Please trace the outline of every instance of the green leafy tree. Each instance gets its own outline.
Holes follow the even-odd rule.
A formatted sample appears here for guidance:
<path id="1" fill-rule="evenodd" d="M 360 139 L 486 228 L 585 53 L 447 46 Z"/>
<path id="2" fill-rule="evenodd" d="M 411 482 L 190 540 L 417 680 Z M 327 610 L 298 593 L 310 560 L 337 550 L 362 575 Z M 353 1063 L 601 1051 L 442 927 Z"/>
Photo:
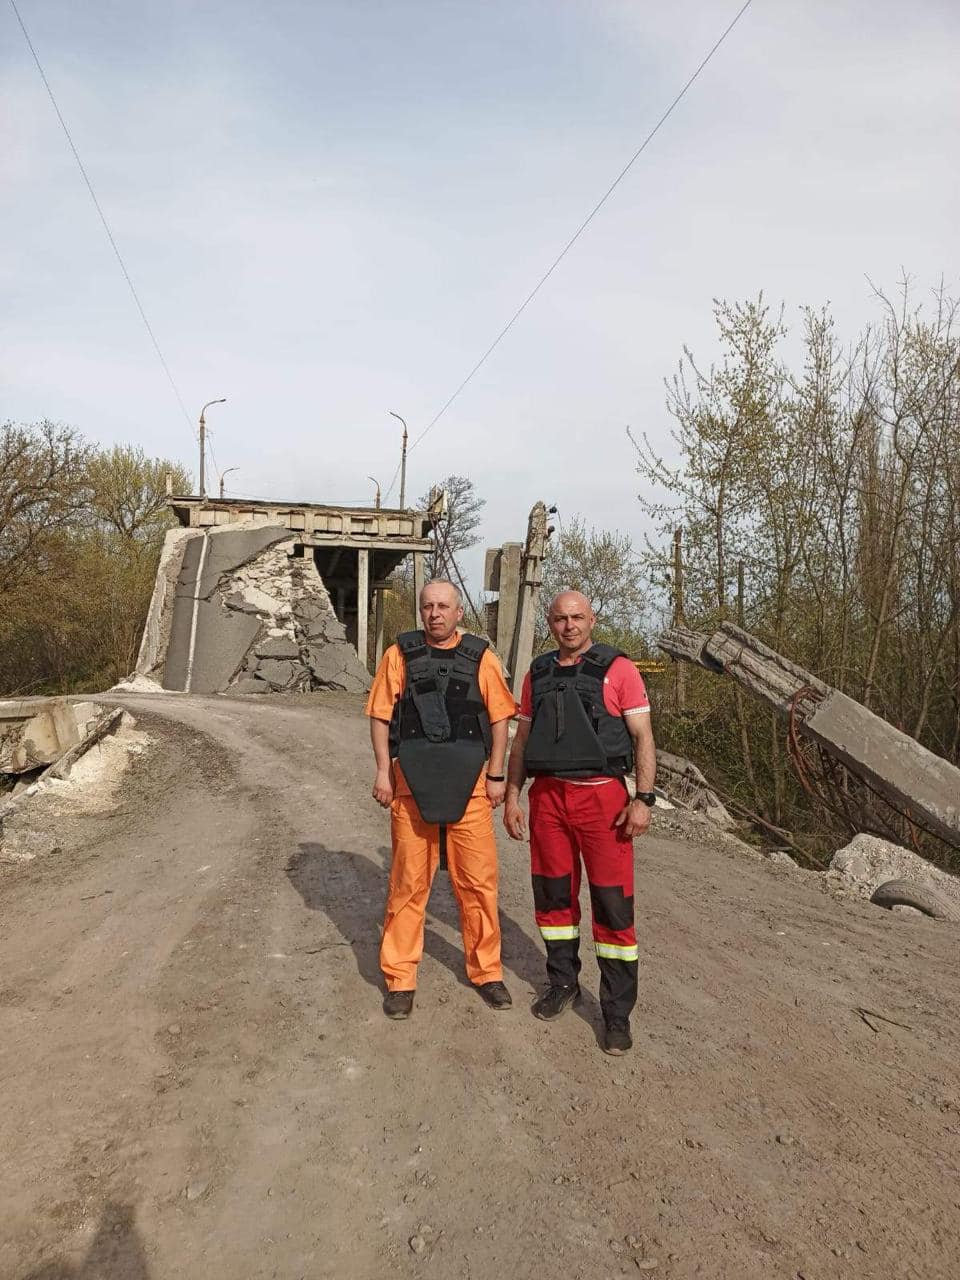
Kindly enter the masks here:
<path id="1" fill-rule="evenodd" d="M 589 528 L 580 516 L 566 521 L 557 540 L 549 544 L 544 565 L 542 595 L 545 609 L 553 597 L 564 590 L 579 590 L 591 600 L 598 620 L 594 634 L 596 639 L 616 645 L 633 655 L 646 651 L 645 629 L 648 607 L 648 594 L 645 583 L 646 571 L 628 535 L 619 532 Z M 538 621 L 536 642 L 539 649 L 552 647 L 553 642 L 543 615 Z"/>

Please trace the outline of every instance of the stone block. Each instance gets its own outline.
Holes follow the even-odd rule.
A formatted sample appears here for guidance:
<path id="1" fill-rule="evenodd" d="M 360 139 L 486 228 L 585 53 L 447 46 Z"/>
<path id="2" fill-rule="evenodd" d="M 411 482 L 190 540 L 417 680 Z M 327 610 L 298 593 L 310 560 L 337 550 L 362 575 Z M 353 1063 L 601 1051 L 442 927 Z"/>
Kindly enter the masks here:
<path id="1" fill-rule="evenodd" d="M 278 637 L 270 637 L 257 644 L 255 652 L 259 658 L 280 659 L 299 661 L 299 647 L 295 639 L 289 636 L 280 636 Z"/>
<path id="2" fill-rule="evenodd" d="M 260 680 L 253 676 L 243 675 L 230 687 L 229 692 L 240 694 L 261 694 L 271 692 L 270 686 L 265 681 Z"/>
<path id="3" fill-rule="evenodd" d="M 290 686 L 299 672 L 299 665 L 289 661 L 273 659 L 267 659 L 259 662 L 256 671 L 256 676 L 261 680 L 265 681 L 278 690 L 284 690 Z"/>

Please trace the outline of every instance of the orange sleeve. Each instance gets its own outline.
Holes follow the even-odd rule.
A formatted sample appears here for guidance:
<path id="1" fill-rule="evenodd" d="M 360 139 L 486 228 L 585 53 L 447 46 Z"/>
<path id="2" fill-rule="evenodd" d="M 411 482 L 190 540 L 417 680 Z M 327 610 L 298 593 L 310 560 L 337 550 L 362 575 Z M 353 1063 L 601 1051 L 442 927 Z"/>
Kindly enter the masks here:
<path id="1" fill-rule="evenodd" d="M 405 665 L 397 645 L 392 645 L 386 651 L 374 678 L 365 707 L 365 714 L 369 717 L 389 722 L 392 717 L 395 703 L 403 692 L 405 681 Z"/>
<path id="2" fill-rule="evenodd" d="M 500 662 L 494 653 L 488 650 L 483 653 L 478 673 L 478 682 L 491 724 L 516 716 L 517 707 L 511 692 L 504 679 Z"/>

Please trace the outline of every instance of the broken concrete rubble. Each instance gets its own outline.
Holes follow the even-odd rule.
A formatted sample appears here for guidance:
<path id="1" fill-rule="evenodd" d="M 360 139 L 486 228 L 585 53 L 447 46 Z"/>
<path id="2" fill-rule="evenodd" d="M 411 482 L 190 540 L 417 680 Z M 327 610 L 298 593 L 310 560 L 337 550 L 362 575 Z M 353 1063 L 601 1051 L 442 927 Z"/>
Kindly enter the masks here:
<path id="1" fill-rule="evenodd" d="M 829 870 L 839 875 L 857 895 L 869 900 L 880 885 L 892 880 L 907 880 L 934 889 L 960 908 L 960 879 L 942 870 L 912 851 L 874 835 L 861 833 L 836 852 L 830 860 Z"/>
<path id="2" fill-rule="evenodd" d="M 829 757 L 843 765 L 897 811 L 955 847 L 960 848 L 960 770 L 849 697 L 832 688 L 736 626 L 725 622 L 713 635 L 695 632 L 677 627 L 659 637 L 658 645 L 674 658 L 694 662 L 711 671 L 726 674 L 779 711 L 791 715 L 797 734 L 816 744 Z"/>
<path id="3" fill-rule="evenodd" d="M 220 587 L 225 608 L 256 614 L 261 628 L 230 688 L 237 692 L 309 690 L 318 687 L 363 692 L 371 682 L 333 609 L 331 599 L 311 557 L 293 555 L 295 540 L 290 537 L 270 547 L 253 560 L 232 571 Z"/>
<path id="4" fill-rule="evenodd" d="M 702 814 L 724 830 L 732 830 L 736 823 L 699 769 L 686 758 L 658 749 L 657 754 L 657 783 L 673 801 Z"/>
<path id="5" fill-rule="evenodd" d="M 120 708 L 105 707 L 91 702 L 70 702 L 62 698 L 0 702 L 0 732 L 3 748 L 0 758 L 0 773 L 20 780 L 0 804 L 0 844 L 9 832 L 10 824 L 36 796 L 73 778 L 76 765 L 82 767 L 93 748 L 112 738 L 121 729 L 132 729 L 135 723 L 132 717 Z"/>
<path id="6" fill-rule="evenodd" d="M 70 702 L 60 697 L 38 704 L 27 701 L 0 703 L 0 773 L 17 774 L 28 773 L 52 764 L 81 742 L 102 709 L 92 702 Z"/>

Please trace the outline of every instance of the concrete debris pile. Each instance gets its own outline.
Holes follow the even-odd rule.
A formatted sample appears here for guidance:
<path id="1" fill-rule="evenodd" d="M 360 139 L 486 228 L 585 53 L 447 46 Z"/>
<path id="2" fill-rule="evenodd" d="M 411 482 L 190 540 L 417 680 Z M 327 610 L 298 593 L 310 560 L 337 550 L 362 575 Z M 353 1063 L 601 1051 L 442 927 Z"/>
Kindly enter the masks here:
<path id="1" fill-rule="evenodd" d="M 289 537 L 273 545 L 252 560 L 224 576 L 219 589 L 224 608 L 258 619 L 259 629 L 241 667 L 229 687 L 235 692 L 304 691 L 319 687 L 359 692 L 368 688 L 370 680 L 333 609 L 332 601 L 311 557 L 294 557 L 294 539 Z"/>
<path id="2" fill-rule="evenodd" d="M 711 635 L 677 627 L 663 634 L 657 642 L 669 655 L 735 679 L 741 687 L 792 718 L 798 735 L 816 744 L 827 755 L 844 766 L 895 809 L 956 848 L 960 848 L 960 770 L 849 697 L 832 688 L 736 626 L 726 622 Z"/>
<path id="3" fill-rule="evenodd" d="M 0 709 L 0 833 L 5 821 L 48 784 L 67 780 L 92 749 L 125 727 L 132 727 L 135 722 L 124 710 L 83 701 L 71 702 L 61 698 L 1 701 Z"/>
<path id="4" fill-rule="evenodd" d="M 731 831 L 736 825 L 735 821 L 711 787 L 699 768 L 686 758 L 658 749 L 657 754 L 657 784 L 674 803 L 701 814 L 722 829 Z"/>
<path id="5" fill-rule="evenodd" d="M 331 600 L 311 554 L 288 529 L 270 525 L 232 525 L 206 532 L 178 529 L 168 534 L 134 678 L 153 681 L 165 689 L 201 693 L 232 692 L 246 694 L 326 689 L 364 691 L 371 681 L 334 610 Z"/>
<path id="6" fill-rule="evenodd" d="M 0 702 L 0 849 L 0 865 L 29 861 L 42 854 L 59 851 L 64 825 L 82 814 L 114 811 L 121 782 L 133 757 L 145 750 L 150 740 L 136 729 L 136 721 L 125 710 L 89 702 L 69 702 L 61 698 Z"/>
<path id="7" fill-rule="evenodd" d="M 912 908 L 937 918 L 960 921 L 960 880 L 907 849 L 874 835 L 861 833 L 833 855 L 826 877 L 829 882 L 837 882 L 851 894 L 886 907 Z"/>
<path id="8" fill-rule="evenodd" d="M 103 713 L 103 708 L 92 702 L 68 702 L 62 698 L 42 701 L 13 700 L 0 703 L 0 773 L 20 776 L 38 773 L 54 763 L 84 740 Z"/>

